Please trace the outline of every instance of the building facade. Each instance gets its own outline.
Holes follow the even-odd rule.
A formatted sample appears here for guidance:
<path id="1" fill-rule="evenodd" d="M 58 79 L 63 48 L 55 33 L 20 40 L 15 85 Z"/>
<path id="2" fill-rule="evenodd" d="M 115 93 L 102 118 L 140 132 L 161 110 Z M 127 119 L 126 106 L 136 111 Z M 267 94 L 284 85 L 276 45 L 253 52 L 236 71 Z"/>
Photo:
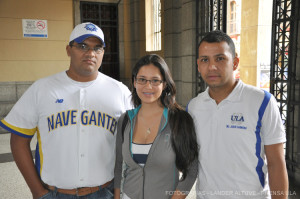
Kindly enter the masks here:
<path id="1" fill-rule="evenodd" d="M 0 0 L 0 40 L 3 45 L 0 51 L 0 119 L 4 118 L 15 103 L 32 83 L 38 79 L 65 70 L 69 67 L 69 60 L 65 49 L 68 44 L 70 33 L 75 25 L 82 22 L 90 21 L 100 26 L 104 30 L 106 45 L 104 59 L 100 71 L 113 77 L 123 82 L 130 87 L 131 71 L 136 61 L 144 55 L 152 53 L 158 54 L 164 58 L 170 68 L 177 87 L 177 101 L 184 106 L 205 87 L 199 76 L 196 63 L 197 53 L 197 44 L 203 33 L 211 29 L 220 29 L 213 24 L 214 19 L 223 19 L 217 25 L 224 27 L 224 16 L 229 20 L 227 27 L 240 43 L 240 77 L 244 82 L 254 85 L 258 85 L 258 69 L 260 65 L 261 53 L 266 49 L 274 50 L 273 58 L 279 62 L 278 66 L 284 66 L 287 53 L 278 53 L 278 44 L 285 39 L 277 40 L 275 35 L 270 46 L 261 45 L 261 34 L 264 29 L 276 28 L 276 15 L 273 6 L 271 27 L 262 23 L 260 19 L 266 17 L 261 13 L 267 13 L 260 8 L 265 1 L 261 0 L 248 1 L 238 0 L 234 1 L 216 0 L 123 0 L 28 0 L 24 1 L 12 0 Z M 289 72 L 291 81 L 278 76 L 274 67 L 269 69 L 271 74 L 272 92 L 279 101 L 283 103 L 287 100 L 285 108 L 280 107 L 282 112 L 288 119 L 286 120 L 288 140 L 287 145 L 287 158 L 289 173 L 300 181 L 300 129 L 299 125 L 300 111 L 299 104 L 300 98 L 299 87 L 300 73 L 300 60 L 299 56 L 300 40 L 300 27 L 296 26 L 300 22 L 299 11 L 299 0 L 277 0 L 282 8 L 290 12 L 294 21 L 288 26 L 283 26 L 277 34 L 294 32 L 291 38 L 294 43 L 289 52 L 293 60 L 289 61 L 289 71 L 279 70 L 278 74 L 285 74 Z M 242 15 L 236 15 L 234 5 L 241 6 Z M 240 32 L 237 31 L 235 21 L 241 19 Z M 281 97 L 288 92 L 291 100 Z M 227 6 L 227 15 L 222 13 Z M 213 2 L 220 3 L 215 8 Z M 289 44 L 285 43 L 285 47 L 290 48 Z M 280 84 L 280 90 L 275 88 Z M 5 133 L 1 128 L 0 133 Z M 221 3 L 226 7 L 220 7 Z"/>

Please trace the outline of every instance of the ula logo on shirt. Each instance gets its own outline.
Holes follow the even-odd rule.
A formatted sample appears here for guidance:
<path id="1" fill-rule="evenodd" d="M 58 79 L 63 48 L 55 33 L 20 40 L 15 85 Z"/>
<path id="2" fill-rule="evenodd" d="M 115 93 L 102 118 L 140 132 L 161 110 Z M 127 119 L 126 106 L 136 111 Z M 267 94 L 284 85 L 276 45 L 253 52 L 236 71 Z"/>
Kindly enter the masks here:
<path id="1" fill-rule="evenodd" d="M 244 118 L 242 114 L 243 113 L 233 113 L 231 116 L 231 123 L 238 124 L 242 124 L 240 123 L 244 122 Z"/>
<path id="2" fill-rule="evenodd" d="M 231 116 L 231 124 L 227 124 L 226 127 L 226 128 L 237 129 L 242 129 L 246 130 L 247 128 L 248 127 L 243 125 L 245 125 L 244 123 L 245 121 L 242 113 L 233 113 Z"/>
<path id="3" fill-rule="evenodd" d="M 57 99 L 55 103 L 63 103 L 64 100 L 62 99 Z"/>

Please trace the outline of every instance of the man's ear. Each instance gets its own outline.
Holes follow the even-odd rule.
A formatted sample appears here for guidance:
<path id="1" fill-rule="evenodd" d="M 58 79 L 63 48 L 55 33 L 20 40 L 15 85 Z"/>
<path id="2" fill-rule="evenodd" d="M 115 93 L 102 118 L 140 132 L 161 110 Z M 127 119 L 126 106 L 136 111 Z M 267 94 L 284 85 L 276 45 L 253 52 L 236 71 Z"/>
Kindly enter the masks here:
<path id="1" fill-rule="evenodd" d="M 71 47 L 70 45 L 67 45 L 66 48 L 67 55 L 70 57 L 70 53 Z"/>
<path id="2" fill-rule="evenodd" d="M 239 58 L 236 56 L 233 61 L 233 71 L 234 71 L 238 68 L 239 62 Z"/>

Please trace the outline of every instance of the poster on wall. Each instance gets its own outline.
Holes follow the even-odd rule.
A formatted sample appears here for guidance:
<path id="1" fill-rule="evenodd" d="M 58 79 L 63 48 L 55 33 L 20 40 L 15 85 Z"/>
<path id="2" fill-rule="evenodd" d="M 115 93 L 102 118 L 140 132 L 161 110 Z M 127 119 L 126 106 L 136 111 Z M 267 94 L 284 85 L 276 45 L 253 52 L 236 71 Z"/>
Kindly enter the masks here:
<path id="1" fill-rule="evenodd" d="M 26 19 L 22 19 L 23 33 L 23 37 L 27 37 L 42 38 L 48 38 L 48 33 L 47 20 L 42 20 Z"/>

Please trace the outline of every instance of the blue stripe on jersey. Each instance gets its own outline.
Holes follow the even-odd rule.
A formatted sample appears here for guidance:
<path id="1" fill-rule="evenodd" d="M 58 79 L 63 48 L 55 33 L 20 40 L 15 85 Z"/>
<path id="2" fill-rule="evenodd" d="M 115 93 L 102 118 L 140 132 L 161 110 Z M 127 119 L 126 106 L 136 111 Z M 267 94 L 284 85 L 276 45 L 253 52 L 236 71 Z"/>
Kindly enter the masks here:
<path id="1" fill-rule="evenodd" d="M 145 165 L 143 164 L 145 164 L 147 160 L 148 154 L 133 154 L 133 159 L 136 163 L 141 164 Z"/>
<path id="2" fill-rule="evenodd" d="M 32 135 L 26 135 L 15 130 L 11 128 L 6 125 L 1 121 L 0 122 L 0 126 L 6 130 L 10 132 L 25 138 L 31 138 L 34 136 Z"/>
<path id="3" fill-rule="evenodd" d="M 39 143 L 38 142 L 37 142 L 35 154 L 35 166 L 38 174 L 41 178 L 41 175 L 40 170 L 41 172 L 40 167 L 41 169 L 40 160 L 39 145 Z"/>
<path id="4" fill-rule="evenodd" d="M 256 132 L 256 140 L 257 138 L 256 147 L 256 155 L 258 159 L 258 163 L 256 167 L 256 170 L 261 184 L 263 188 L 264 186 L 265 180 L 264 173 L 262 170 L 262 168 L 264 164 L 263 160 L 261 156 L 261 138 L 260 131 L 262 124 L 261 126 L 261 121 L 264 114 L 266 108 L 271 97 L 271 94 L 265 91 L 265 95 L 262 103 L 258 113 L 259 118 L 258 119 L 255 134 Z"/>

